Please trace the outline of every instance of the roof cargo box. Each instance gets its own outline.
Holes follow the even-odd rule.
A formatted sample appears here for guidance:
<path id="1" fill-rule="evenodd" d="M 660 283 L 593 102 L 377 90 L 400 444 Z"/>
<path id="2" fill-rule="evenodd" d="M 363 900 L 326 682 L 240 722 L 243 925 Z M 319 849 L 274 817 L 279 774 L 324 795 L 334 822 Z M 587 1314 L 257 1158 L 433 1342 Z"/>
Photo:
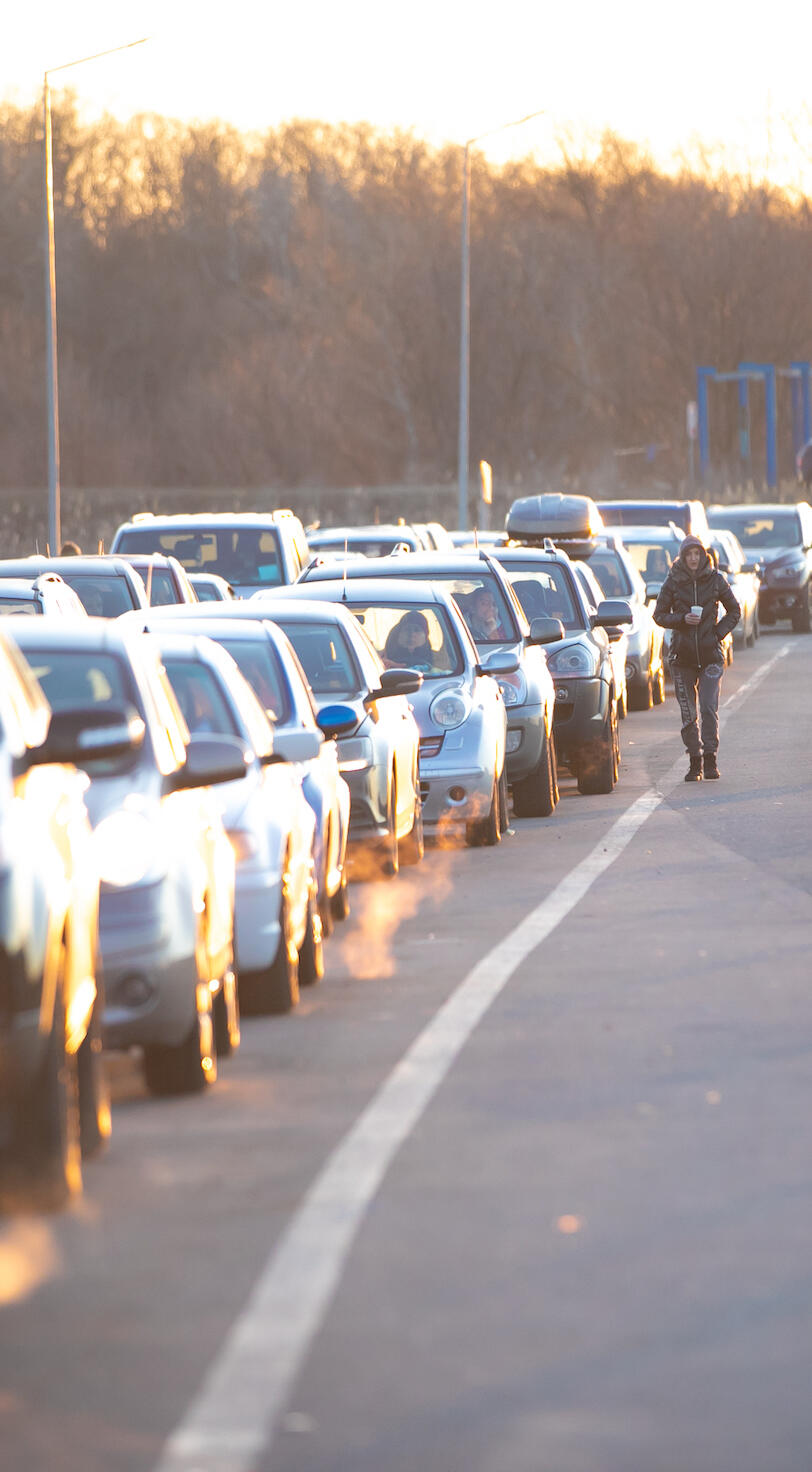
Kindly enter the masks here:
<path id="1" fill-rule="evenodd" d="M 596 503 L 587 496 L 547 493 L 521 498 L 511 505 L 506 522 L 506 528 L 510 539 L 529 545 L 543 545 L 545 537 L 560 544 L 570 541 L 587 542 L 604 531 L 604 524 Z"/>

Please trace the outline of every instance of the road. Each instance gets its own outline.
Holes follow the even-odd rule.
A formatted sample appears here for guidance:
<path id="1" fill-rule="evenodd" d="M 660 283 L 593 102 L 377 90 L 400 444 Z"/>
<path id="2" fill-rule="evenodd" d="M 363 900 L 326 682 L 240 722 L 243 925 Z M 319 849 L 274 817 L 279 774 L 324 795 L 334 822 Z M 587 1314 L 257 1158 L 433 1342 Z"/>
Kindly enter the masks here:
<path id="1" fill-rule="evenodd" d="M 87 1170 L 85 1200 L 60 1219 L 11 1219 L 0 1225 L 0 1462 L 4 1472 L 540 1472 L 805 1472 L 812 1466 L 811 1177 L 807 1125 L 812 1109 L 812 888 L 810 759 L 812 639 L 774 632 L 737 657 L 723 687 L 722 782 L 685 786 L 675 702 L 624 722 L 622 783 L 611 797 L 581 798 L 567 780 L 553 819 L 518 822 L 497 851 L 430 850 L 421 869 L 352 890 L 353 917 L 327 945 L 327 976 L 291 1018 L 247 1021 L 241 1051 L 204 1099 L 151 1102 L 129 1064 L 114 1064 L 114 1137 L 108 1157 Z"/>

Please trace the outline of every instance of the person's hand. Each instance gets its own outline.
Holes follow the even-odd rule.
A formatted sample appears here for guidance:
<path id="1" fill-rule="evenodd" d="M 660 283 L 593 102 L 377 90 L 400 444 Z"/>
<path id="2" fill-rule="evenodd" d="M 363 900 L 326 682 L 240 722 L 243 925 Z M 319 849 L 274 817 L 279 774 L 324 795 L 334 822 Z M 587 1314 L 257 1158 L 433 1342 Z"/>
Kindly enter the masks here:
<path id="1" fill-rule="evenodd" d="M 693 626 L 698 625 L 701 621 L 701 616 L 688 611 L 685 616 L 685 622 L 689 625 Z"/>

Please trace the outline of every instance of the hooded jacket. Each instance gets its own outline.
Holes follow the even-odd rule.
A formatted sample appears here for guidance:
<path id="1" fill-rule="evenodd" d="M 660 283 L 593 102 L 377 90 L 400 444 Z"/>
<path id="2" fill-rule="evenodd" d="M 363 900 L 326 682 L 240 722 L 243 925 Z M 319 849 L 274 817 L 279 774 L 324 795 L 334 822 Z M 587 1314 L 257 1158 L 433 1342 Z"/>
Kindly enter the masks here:
<path id="1" fill-rule="evenodd" d="M 653 616 L 657 624 L 672 631 L 669 660 L 679 666 L 700 669 L 715 663 L 725 664 L 721 641 L 739 622 L 741 615 L 740 607 L 727 581 L 717 569 L 711 557 L 699 539 L 688 535 L 682 542 L 679 555 L 665 579 L 655 605 Z M 696 574 L 691 573 L 685 562 L 685 556 L 690 547 L 699 547 L 702 553 L 702 560 Z M 685 617 L 693 605 L 702 605 L 700 624 L 686 624 Z M 719 620 L 718 602 L 724 605 L 726 614 Z"/>

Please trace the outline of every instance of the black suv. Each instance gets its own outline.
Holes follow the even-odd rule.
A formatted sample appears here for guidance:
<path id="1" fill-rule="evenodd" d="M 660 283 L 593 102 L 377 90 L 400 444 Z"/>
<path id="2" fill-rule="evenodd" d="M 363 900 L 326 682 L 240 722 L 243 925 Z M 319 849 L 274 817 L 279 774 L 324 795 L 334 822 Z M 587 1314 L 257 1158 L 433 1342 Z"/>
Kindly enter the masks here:
<path id="1" fill-rule="evenodd" d="M 761 578 L 758 611 L 760 624 L 772 625 L 781 619 L 790 619 L 795 633 L 812 632 L 812 506 L 805 501 L 788 504 L 772 504 L 719 506 L 709 507 L 708 516 L 712 528 L 728 528 L 738 539 L 746 556 L 744 571 L 758 571 Z"/>

